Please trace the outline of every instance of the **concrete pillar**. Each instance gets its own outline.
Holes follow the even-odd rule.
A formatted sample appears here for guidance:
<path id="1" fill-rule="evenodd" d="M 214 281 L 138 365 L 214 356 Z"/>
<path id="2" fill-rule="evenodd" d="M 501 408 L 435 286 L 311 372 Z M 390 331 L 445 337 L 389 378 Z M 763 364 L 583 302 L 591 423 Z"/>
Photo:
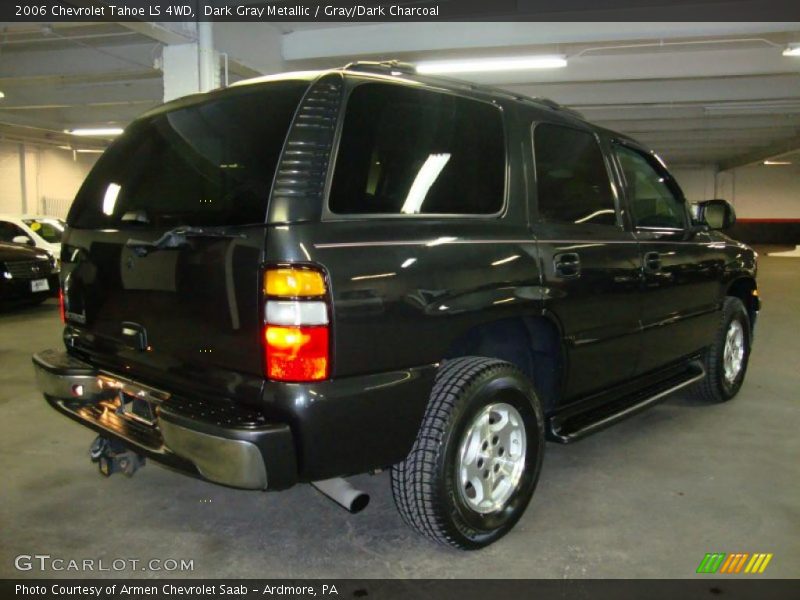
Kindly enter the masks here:
<path id="1" fill-rule="evenodd" d="M 213 34 L 213 23 L 209 21 L 201 21 L 197 23 L 198 31 L 198 57 L 199 89 L 203 92 L 213 89 L 219 86 L 219 58 L 214 49 Z"/>
<path id="2" fill-rule="evenodd" d="M 211 90 L 220 86 L 220 56 L 213 46 L 213 26 L 211 22 L 199 22 L 198 26 L 196 43 L 168 45 L 163 48 L 161 64 L 163 79 L 164 102 L 186 95 Z"/>

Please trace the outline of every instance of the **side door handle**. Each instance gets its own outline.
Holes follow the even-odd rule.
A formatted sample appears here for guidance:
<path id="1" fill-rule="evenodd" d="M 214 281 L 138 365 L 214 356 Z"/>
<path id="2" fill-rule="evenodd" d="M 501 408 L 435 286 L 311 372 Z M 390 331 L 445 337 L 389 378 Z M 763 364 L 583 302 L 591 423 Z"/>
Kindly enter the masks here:
<path id="1" fill-rule="evenodd" d="M 580 276 L 581 271 L 580 256 L 576 253 L 562 253 L 554 255 L 554 270 L 557 277 L 564 278 L 575 278 Z"/>
<path id="2" fill-rule="evenodd" d="M 661 258 L 658 252 L 652 251 L 654 252 L 647 252 L 644 256 L 644 266 L 645 270 L 651 272 L 655 272 L 661 270 L 662 263 L 661 262 Z"/>

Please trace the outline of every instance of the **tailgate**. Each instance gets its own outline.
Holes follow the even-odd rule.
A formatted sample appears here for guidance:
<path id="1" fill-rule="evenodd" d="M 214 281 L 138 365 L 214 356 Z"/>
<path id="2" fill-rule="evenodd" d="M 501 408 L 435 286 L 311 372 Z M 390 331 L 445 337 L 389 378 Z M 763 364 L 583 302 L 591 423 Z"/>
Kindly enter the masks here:
<path id="1" fill-rule="evenodd" d="M 264 249 L 267 204 L 275 169 L 296 107 L 309 84 L 305 81 L 287 80 L 236 88 L 177 102 L 135 121 L 99 160 L 80 190 L 70 213 L 62 250 L 65 308 L 74 343 L 107 367 L 161 381 L 176 377 L 228 387 L 221 392 L 233 395 L 239 373 L 260 377 L 263 372 L 260 337 L 259 278 Z M 157 244 L 167 236 L 173 243 Z"/>

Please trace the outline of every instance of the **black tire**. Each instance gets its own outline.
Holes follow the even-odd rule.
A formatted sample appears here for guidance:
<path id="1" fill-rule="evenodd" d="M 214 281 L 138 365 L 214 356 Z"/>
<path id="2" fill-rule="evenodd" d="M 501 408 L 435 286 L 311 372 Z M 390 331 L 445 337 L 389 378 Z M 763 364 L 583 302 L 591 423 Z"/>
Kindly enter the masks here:
<path id="1" fill-rule="evenodd" d="M 706 372 L 706 377 L 691 389 L 692 397 L 697 400 L 709 403 L 718 403 L 730 400 L 739 392 L 745 377 L 749 360 L 751 345 L 751 329 L 749 316 L 741 300 L 734 297 L 727 297 L 724 302 L 718 329 L 715 333 L 712 344 L 704 351 L 702 359 Z M 738 321 L 742 328 L 744 336 L 744 353 L 740 370 L 734 379 L 730 381 L 725 377 L 724 360 L 724 351 L 727 333 L 733 321 Z"/>
<path id="2" fill-rule="evenodd" d="M 541 469 L 545 442 L 542 408 L 529 379 L 514 366 L 502 361 L 480 357 L 465 357 L 444 361 L 437 376 L 416 442 L 405 460 L 391 468 L 392 495 L 400 514 L 407 524 L 432 540 L 464 550 L 478 549 L 493 543 L 510 531 L 525 511 L 534 491 Z M 456 466 L 460 443 L 467 429 L 479 413 L 490 404 L 500 401 L 512 405 L 522 418 L 527 439 L 524 467 L 517 486 L 499 511 L 487 513 L 476 512 L 467 504 L 459 487 Z"/>

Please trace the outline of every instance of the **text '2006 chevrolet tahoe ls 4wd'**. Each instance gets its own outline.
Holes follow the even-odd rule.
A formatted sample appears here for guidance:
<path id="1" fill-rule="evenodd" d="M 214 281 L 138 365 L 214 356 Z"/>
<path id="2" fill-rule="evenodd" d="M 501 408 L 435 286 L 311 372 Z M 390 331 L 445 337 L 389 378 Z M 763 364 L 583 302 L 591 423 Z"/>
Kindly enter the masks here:
<path id="1" fill-rule="evenodd" d="M 393 497 L 406 522 L 433 539 L 466 549 L 486 546 L 508 532 L 526 509 L 541 469 L 545 438 L 564 443 L 579 439 L 686 387 L 708 401 L 727 401 L 737 393 L 744 379 L 758 305 L 755 252 L 718 232 L 735 219 L 729 204 L 715 199 L 689 208 L 678 185 L 655 154 L 624 136 L 591 125 L 552 102 L 515 96 L 500 90 L 420 76 L 394 62 L 264 78 L 171 102 L 142 116 L 104 153 L 82 187 L 70 212 L 62 252 L 65 351 L 48 350 L 33 356 L 40 389 L 53 407 L 101 434 L 92 449 L 104 472 L 133 471 L 145 455 L 230 487 L 275 490 L 310 481 L 341 502 L 360 500 L 340 477 L 391 467 Z"/>

